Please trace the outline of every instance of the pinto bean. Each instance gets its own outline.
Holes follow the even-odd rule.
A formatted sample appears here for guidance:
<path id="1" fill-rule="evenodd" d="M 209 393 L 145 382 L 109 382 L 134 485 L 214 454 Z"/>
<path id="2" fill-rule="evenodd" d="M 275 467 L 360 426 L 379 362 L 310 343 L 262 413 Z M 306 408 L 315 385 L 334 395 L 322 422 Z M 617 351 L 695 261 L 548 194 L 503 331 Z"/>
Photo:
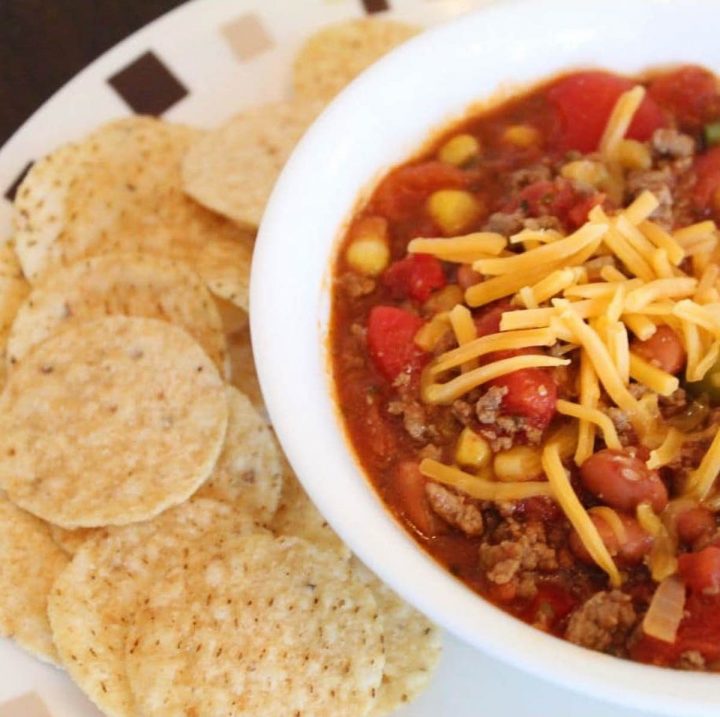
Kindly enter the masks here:
<path id="1" fill-rule="evenodd" d="M 685 351 L 682 343 L 676 332 L 668 326 L 662 324 L 651 337 L 645 341 L 633 340 L 631 350 L 645 360 L 672 374 L 676 374 L 684 367 L 686 359 Z"/>
<path id="2" fill-rule="evenodd" d="M 668 502 L 667 489 L 656 471 L 650 470 L 640 458 L 625 451 L 609 449 L 604 449 L 594 454 L 584 462 L 580 469 L 580 476 L 584 487 L 606 504 L 616 509 L 631 512 L 642 502 L 649 502 L 656 513 L 661 512 Z"/>
<path id="3" fill-rule="evenodd" d="M 689 508 L 678 515 L 675 523 L 677 534 L 681 541 L 690 544 L 702 538 L 707 537 L 715 531 L 716 525 L 714 514 L 708 509 L 702 506 L 696 506 Z"/>
<path id="4" fill-rule="evenodd" d="M 622 566 L 630 566 L 639 564 L 650 551 L 653 541 L 652 536 L 643 529 L 637 521 L 632 516 L 617 513 L 623 525 L 624 539 L 616 533 L 612 526 L 599 514 L 591 514 L 591 518 L 611 556 Z M 589 564 L 595 564 L 581 540 L 578 534 L 574 531 L 570 536 L 570 548 L 577 558 Z"/>

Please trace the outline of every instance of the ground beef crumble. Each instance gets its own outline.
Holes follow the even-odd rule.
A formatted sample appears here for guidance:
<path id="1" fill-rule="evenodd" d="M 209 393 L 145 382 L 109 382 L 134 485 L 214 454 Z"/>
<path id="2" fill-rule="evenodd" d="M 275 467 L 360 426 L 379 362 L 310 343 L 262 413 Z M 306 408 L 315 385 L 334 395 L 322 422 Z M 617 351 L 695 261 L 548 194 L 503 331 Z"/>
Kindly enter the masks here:
<path id="1" fill-rule="evenodd" d="M 436 483 L 429 482 L 426 487 L 426 494 L 430 505 L 434 512 L 449 524 L 457 528 L 468 536 L 478 536 L 483 533 L 484 527 L 482 512 L 476 503 L 470 499 Z"/>
<path id="2" fill-rule="evenodd" d="M 475 411 L 478 421 L 483 424 L 492 425 L 497 423 L 503 399 L 508 394 L 508 388 L 505 386 L 500 387 L 496 386 L 491 386 L 477 401 L 475 405 Z"/>
<path id="3" fill-rule="evenodd" d="M 425 409 L 421 403 L 415 400 L 402 399 L 398 399 L 389 402 L 387 406 L 387 411 L 392 415 L 402 416 L 403 425 L 407 433 L 414 439 L 419 441 L 424 440 L 429 436 L 434 434 L 433 427 L 428 422 Z"/>
<path id="4" fill-rule="evenodd" d="M 633 606 L 630 596 L 619 590 L 611 590 L 597 593 L 575 610 L 570 617 L 565 635 L 567 640 L 581 646 L 600 651 L 610 651 L 623 645 L 627 637 L 637 621 L 638 617 Z"/>
<path id="5" fill-rule="evenodd" d="M 693 138 L 674 129 L 661 128 L 654 131 L 651 141 L 653 150 L 663 156 L 668 156 L 674 158 L 683 158 L 692 156 L 695 151 L 695 142 Z"/>
<path id="6" fill-rule="evenodd" d="M 340 282 L 343 289 L 351 298 L 358 298 L 372 293 L 376 287 L 376 282 L 372 278 L 351 272 L 346 272 L 340 278 Z"/>
<path id="7" fill-rule="evenodd" d="M 514 581 L 518 597 L 532 598 L 537 591 L 535 577 L 540 573 L 558 570 L 560 565 L 556 548 L 549 544 L 544 523 L 537 521 L 530 521 L 523 523 L 510 518 L 500 525 L 493 535 L 494 539 L 500 538 L 499 542 L 481 544 L 479 553 L 480 563 L 490 581 L 498 585 L 505 585 Z"/>

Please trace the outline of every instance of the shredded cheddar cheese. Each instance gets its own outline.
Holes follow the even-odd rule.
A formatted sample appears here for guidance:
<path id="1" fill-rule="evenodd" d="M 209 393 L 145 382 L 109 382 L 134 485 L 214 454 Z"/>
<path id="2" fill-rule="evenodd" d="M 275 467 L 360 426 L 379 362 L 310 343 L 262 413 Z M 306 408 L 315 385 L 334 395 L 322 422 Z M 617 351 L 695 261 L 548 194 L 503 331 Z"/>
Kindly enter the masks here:
<path id="1" fill-rule="evenodd" d="M 476 328 L 473 320 L 472 315 L 467 307 L 457 304 L 449 313 L 448 317 L 459 346 L 465 345 L 472 341 L 476 338 L 477 334 Z M 477 359 L 471 359 L 461 365 L 461 370 L 464 372 L 470 371 L 477 366 Z"/>
<path id="2" fill-rule="evenodd" d="M 596 527 L 574 491 L 562 463 L 557 445 L 549 442 L 545 447 L 542 454 L 542 465 L 555 498 L 570 522 L 578 533 L 581 541 L 593 559 L 608 575 L 612 585 L 616 587 L 621 584 L 621 576 Z"/>
<path id="3" fill-rule="evenodd" d="M 475 499 L 489 501 L 515 501 L 538 496 L 552 497 L 552 491 L 548 482 L 528 481 L 514 483 L 496 482 L 467 473 L 453 466 L 446 465 L 432 459 L 423 459 L 420 464 L 419 469 L 423 475 L 436 481 L 455 488 Z"/>
<path id="4" fill-rule="evenodd" d="M 600 428 L 603 434 L 603 438 L 607 447 L 618 450 L 622 449 L 622 445 L 619 439 L 614 425 L 609 417 L 600 410 L 577 404 L 563 400 L 558 400 L 556 404 L 556 408 L 559 413 L 579 419 L 582 421 L 594 424 Z"/>
<path id="5" fill-rule="evenodd" d="M 684 442 L 684 437 L 682 433 L 675 428 L 671 427 L 668 431 L 661 445 L 650 453 L 650 456 L 646 463 L 647 467 L 651 469 L 657 469 L 667 465 L 677 458 Z"/>

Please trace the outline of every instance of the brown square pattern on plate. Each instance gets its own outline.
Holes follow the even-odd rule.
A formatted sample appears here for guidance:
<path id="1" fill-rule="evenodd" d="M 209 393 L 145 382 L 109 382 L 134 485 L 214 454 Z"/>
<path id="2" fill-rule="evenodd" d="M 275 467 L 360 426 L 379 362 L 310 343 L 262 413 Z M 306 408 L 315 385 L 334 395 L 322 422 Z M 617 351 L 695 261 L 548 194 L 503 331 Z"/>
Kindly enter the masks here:
<path id="1" fill-rule="evenodd" d="M 148 51 L 108 79 L 109 83 L 135 113 L 160 116 L 188 94 L 188 90 L 161 60 L 153 52 Z"/>
<path id="2" fill-rule="evenodd" d="M 50 713 L 40 698 L 36 693 L 29 693 L 8 702 L 0 703 L 0 717 L 51 717 Z"/>
<path id="3" fill-rule="evenodd" d="M 221 30 L 224 37 L 228 42 L 235 56 L 242 61 L 247 61 L 271 48 L 276 44 L 258 16 L 252 12 L 238 17 L 234 20 L 222 26 Z"/>

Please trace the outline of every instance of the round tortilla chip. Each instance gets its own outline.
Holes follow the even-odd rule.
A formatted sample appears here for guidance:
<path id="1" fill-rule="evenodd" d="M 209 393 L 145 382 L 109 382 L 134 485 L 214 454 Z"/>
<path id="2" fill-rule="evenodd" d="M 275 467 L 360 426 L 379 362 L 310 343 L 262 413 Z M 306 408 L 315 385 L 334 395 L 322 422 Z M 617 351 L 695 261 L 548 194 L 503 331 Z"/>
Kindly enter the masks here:
<path id="1" fill-rule="evenodd" d="M 262 416 L 267 417 L 267 412 L 260 387 L 255 365 L 250 335 L 250 328 L 248 324 L 246 327 L 238 331 L 233 335 L 228 337 L 228 346 L 230 366 L 231 383 L 249 398 L 254 407 Z"/>
<path id="2" fill-rule="evenodd" d="M 30 290 L 29 284 L 25 280 L 16 254 L 12 245 L 8 243 L 0 243 L 0 389 L 5 381 L 6 348 L 11 327 L 18 311 Z"/>
<path id="3" fill-rule="evenodd" d="M 86 528 L 66 529 L 56 525 L 48 524 L 52 538 L 61 549 L 70 557 L 75 555 L 85 542 L 101 533 L 105 532 L 105 528 Z"/>
<path id="4" fill-rule="evenodd" d="M 151 521 L 108 530 L 107 535 L 94 538 L 83 545 L 53 586 L 48 602 L 48 613 L 58 651 L 70 675 L 101 710 L 112 717 L 128 717 L 136 713 L 125 667 L 125 644 L 129 627 L 139 599 L 144 598 L 149 583 L 171 567 L 182 562 L 196 540 L 210 532 L 223 531 L 229 535 L 241 535 L 260 530 L 250 518 L 217 501 L 194 499 L 168 511 Z"/>
<path id="5" fill-rule="evenodd" d="M 135 316 L 161 319 L 182 327 L 201 345 L 221 373 L 225 372 L 228 362 L 227 348 L 221 319 L 213 299 L 199 276 L 184 264 L 166 258 L 134 253 L 124 253 L 92 257 L 55 271 L 35 287 L 17 314 L 8 339 L 7 354 L 10 367 L 20 361 L 31 348 L 63 328 L 76 322 L 111 315 Z"/>
<path id="6" fill-rule="evenodd" d="M 64 569 L 69 561 L 64 552 L 55 544 L 45 523 L 20 509 L 0 493 L 0 634 L 15 639 L 22 647 L 44 660 L 56 663 L 60 661 L 54 646 L 47 616 L 47 602 L 48 594 L 55 579 Z"/>
<path id="7" fill-rule="evenodd" d="M 223 547 L 195 548 L 184 567 L 175 569 L 153 583 L 148 602 L 138 609 L 127 643 L 126 668 L 139 711 L 147 717 L 184 717 L 189 714 L 278 717 L 301 714 L 307 717 L 365 716 L 374 702 L 384 665 L 382 630 L 372 592 L 350 572 L 348 562 L 299 539 L 256 535 L 227 541 Z"/>
<path id="8" fill-rule="evenodd" d="M 60 148 L 35 164 L 23 181 L 16 194 L 14 219 L 17 250 L 26 276 L 33 284 L 54 266 L 69 264 L 86 257 L 110 253 L 137 251 L 174 258 L 186 262 L 203 278 L 210 290 L 244 309 L 248 308 L 248 281 L 253 237 L 188 198 L 182 190 L 181 163 L 186 150 L 202 134 L 197 130 L 147 117 L 135 116 L 108 123 L 78 142 Z"/>
<path id="9" fill-rule="evenodd" d="M 296 57 L 293 68 L 293 81 L 295 90 L 299 95 L 329 101 L 359 74 L 392 49 L 419 33 L 422 28 L 395 21 L 372 18 L 350 20 L 325 27 L 308 38 Z"/>
<path id="10" fill-rule="evenodd" d="M 227 398 L 221 378 L 202 348 L 182 329 L 155 319 L 114 316 L 75 324 L 34 347 L 13 372 L 0 399 L 0 484 L 14 502 L 41 518 L 67 528 L 118 525 L 145 520 L 187 499 L 209 476 L 221 450 L 228 418 Z"/>
<path id="11" fill-rule="evenodd" d="M 309 126 L 319 114 L 323 106 L 322 102 L 297 99 L 252 108 L 236 116 L 214 131 L 210 131 L 193 143 L 185 157 L 183 165 L 183 176 L 185 191 L 203 205 L 231 219 L 243 227 L 256 228 L 259 224 L 272 189 L 279 174 L 295 146 Z"/>
<path id="12" fill-rule="evenodd" d="M 345 559 L 349 559 L 351 555 L 350 549 L 341 540 L 316 508 L 289 466 L 285 460 L 286 467 L 283 490 L 279 507 L 269 527 L 277 534 L 302 538 L 323 549 L 335 552 Z"/>
<path id="13" fill-rule="evenodd" d="M 440 658 L 442 647 L 440 632 L 434 624 L 402 599 L 358 560 L 353 558 L 352 567 L 355 572 L 373 592 L 377 602 L 384 632 L 384 644 L 386 658 L 382 683 L 378 691 L 377 700 L 370 713 L 370 717 L 383 717 L 392 713 L 403 705 L 413 700 L 426 689 Z"/>
<path id="14" fill-rule="evenodd" d="M 227 386 L 229 412 L 228 426 L 222 451 L 209 480 L 197 491 L 197 496 L 212 498 L 230 503 L 238 510 L 253 517 L 257 522 L 268 523 L 276 511 L 282 490 L 284 463 L 282 454 L 271 429 L 253 407 L 248 398 L 232 386 Z"/>

